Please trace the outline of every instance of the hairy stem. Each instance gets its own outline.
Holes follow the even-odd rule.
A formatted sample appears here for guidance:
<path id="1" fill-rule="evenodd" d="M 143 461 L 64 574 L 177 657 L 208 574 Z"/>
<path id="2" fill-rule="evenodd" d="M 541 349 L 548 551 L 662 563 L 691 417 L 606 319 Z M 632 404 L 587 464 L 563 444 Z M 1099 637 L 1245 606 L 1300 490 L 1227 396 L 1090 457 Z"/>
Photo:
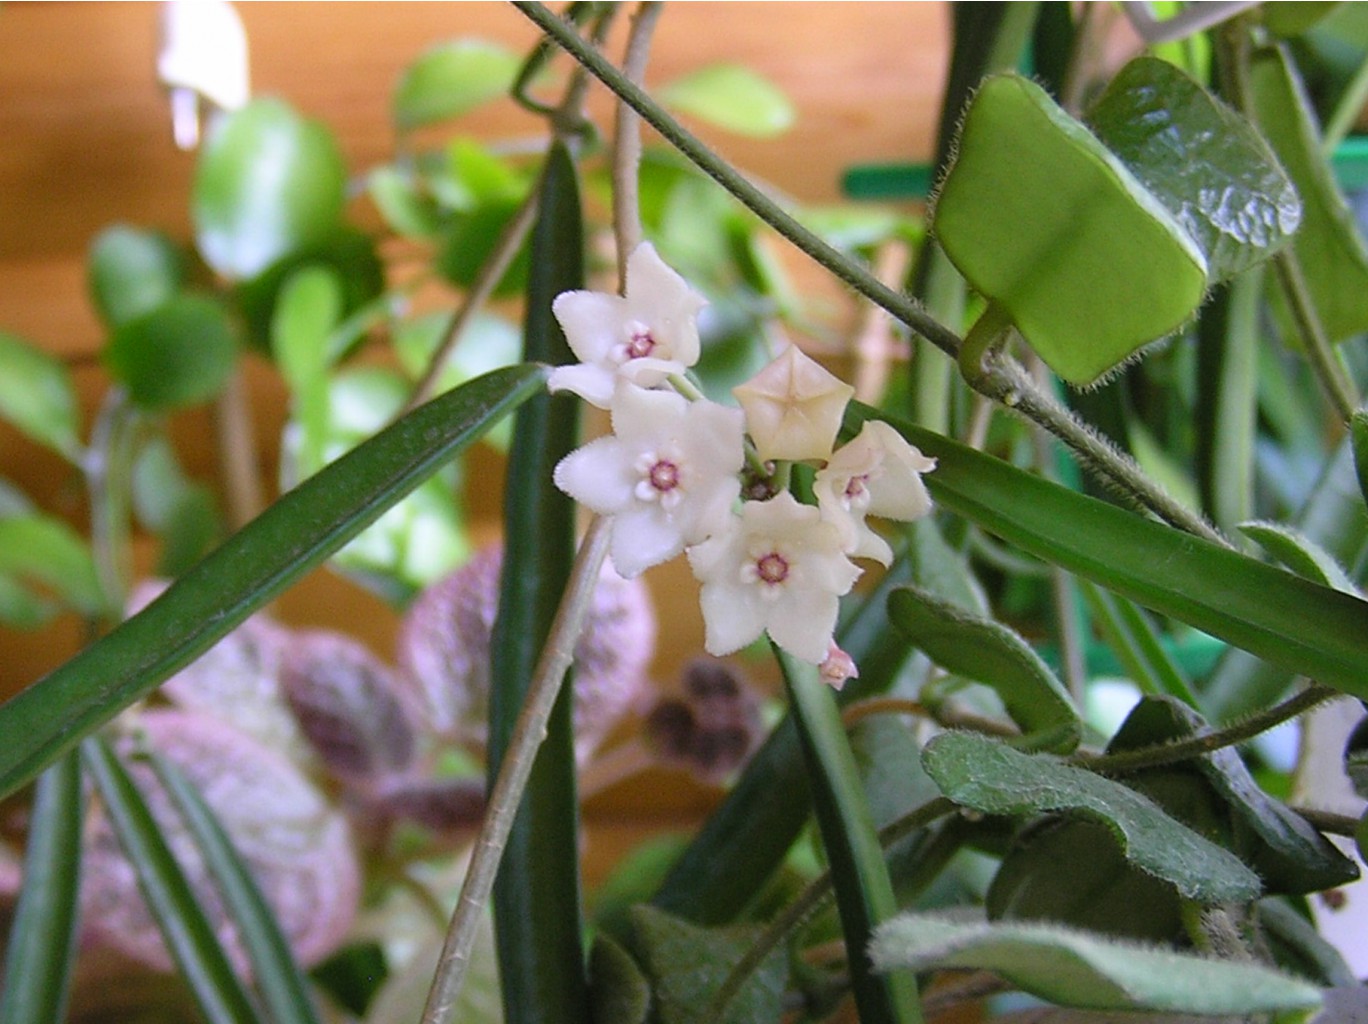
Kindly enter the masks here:
<path id="1" fill-rule="evenodd" d="M 640 118 L 628 103 L 620 100 L 616 108 L 612 174 L 613 180 L 613 220 L 616 239 L 618 275 L 620 286 L 625 292 L 627 259 L 640 243 L 643 235 L 640 217 L 638 179 L 641 150 Z M 643 80 L 653 34 L 664 5 L 658 0 L 649 0 L 640 5 L 631 20 L 631 29 L 623 61 L 622 74 L 630 82 L 639 83 Z"/>

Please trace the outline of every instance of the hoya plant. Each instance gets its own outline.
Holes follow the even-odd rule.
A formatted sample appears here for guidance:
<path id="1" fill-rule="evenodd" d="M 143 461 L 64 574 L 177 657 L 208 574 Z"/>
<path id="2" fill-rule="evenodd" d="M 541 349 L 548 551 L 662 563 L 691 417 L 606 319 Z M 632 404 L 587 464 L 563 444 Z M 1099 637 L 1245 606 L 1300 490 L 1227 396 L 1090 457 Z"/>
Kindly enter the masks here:
<path id="1" fill-rule="evenodd" d="M 1332 1021 L 1364 1012 L 1357 967 L 1319 929 L 1361 871 L 1368 697 L 1368 406 L 1368 251 L 1353 210 L 1354 124 L 1368 90 L 1368 29 L 1358 4 L 1176 5 L 1167 21 L 1129 10 L 1143 45 L 1116 61 L 1107 4 L 951 4 L 951 51 L 934 166 L 853 170 L 850 191 L 926 178 L 931 188 L 903 206 L 814 209 L 784 205 L 688 132 L 677 113 L 759 136 L 783 131 L 793 111 L 769 83 L 730 65 L 644 90 L 653 33 L 670 31 L 662 5 L 514 3 L 543 35 L 526 56 L 475 39 L 442 43 L 416 58 L 393 92 L 396 155 L 382 167 L 347 169 L 330 132 L 276 98 L 224 111 L 198 152 L 189 241 L 118 224 L 92 242 L 89 272 L 111 386 L 93 423 L 82 424 L 65 368 L 28 341 L 0 333 L 0 416 L 68 461 L 90 492 L 88 536 L 7 486 L 0 493 L 0 617 L 13 627 L 79 614 L 92 642 L 0 708 L 0 920 L 5 921 L 0 1023 L 143 1019 L 218 1023 L 916 1021 L 947 1011 L 1085 1022 L 1116 1014 Z M 580 799 L 628 763 L 689 771 L 720 794 L 700 828 L 641 846 L 593 893 L 581 886 Z M 259 501 L 230 457 L 222 489 L 181 468 L 168 413 L 208 402 L 242 413 L 236 379 L 245 351 L 266 359 L 290 395 L 276 500 Z M 343 631 L 286 628 L 269 605 L 301 575 L 324 564 L 374 590 L 402 615 L 393 665 Z M 673 695 L 645 685 L 656 636 L 677 624 L 654 613 L 646 582 L 678 561 L 703 624 L 701 647 Z M 461 133 L 461 115 L 506 94 L 546 119 L 545 143 L 512 157 Z M 464 459 L 477 443 L 504 469 L 501 542 L 478 546 L 464 524 Z M 830 274 L 861 322 L 854 330 L 794 281 Z M 132 577 L 133 535 L 157 539 L 157 581 Z M 617 97 L 611 131 L 585 117 L 590 87 Z M 782 692 L 767 708 L 745 679 L 767 665 Z M 622 62 L 603 50 L 612 23 L 631 15 Z M 434 281 L 446 305 L 422 311 L 409 299 Z M 380 257 L 401 238 L 409 273 Z"/>

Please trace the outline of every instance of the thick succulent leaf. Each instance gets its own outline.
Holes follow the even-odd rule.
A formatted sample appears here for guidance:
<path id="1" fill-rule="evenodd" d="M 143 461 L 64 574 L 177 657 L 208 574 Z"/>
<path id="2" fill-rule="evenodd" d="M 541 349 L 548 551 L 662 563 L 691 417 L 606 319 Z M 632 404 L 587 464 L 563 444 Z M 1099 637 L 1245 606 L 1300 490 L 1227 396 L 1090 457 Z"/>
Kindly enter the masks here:
<path id="1" fill-rule="evenodd" d="M 946 253 L 973 287 L 1003 309 L 1046 363 L 1069 383 L 1088 384 L 1126 359 L 1140 347 L 1179 328 L 1199 306 L 1207 286 L 1206 263 L 1195 243 L 1166 209 L 1097 138 L 1055 104 L 1043 90 L 1024 78 L 1008 75 L 988 79 L 977 91 L 961 127 L 957 156 L 936 198 L 933 227 Z"/>
<path id="2" fill-rule="evenodd" d="M 166 411 L 207 401 L 221 390 L 236 366 L 238 342 L 226 308 L 215 299 L 201 295 L 181 294 L 117 328 L 101 356 L 113 376 L 126 387 L 134 403 L 152 411 Z"/>
<path id="3" fill-rule="evenodd" d="M 522 62 L 521 57 L 504 46 L 478 39 L 462 39 L 439 44 L 429 49 L 405 69 L 398 83 L 392 102 L 392 116 L 398 128 L 404 131 L 460 115 L 509 92 Z"/>
<path id="4" fill-rule="evenodd" d="M 703 928 L 646 905 L 632 910 L 634 932 L 633 951 L 652 983 L 657 1017 L 661 1024 L 702 1024 L 713 996 L 729 976 L 733 965 L 744 955 L 763 929 L 759 926 L 740 926 L 729 928 Z M 788 963 L 783 949 L 775 949 L 750 977 L 720 1021 L 730 1024 L 772 1024 L 782 1019 L 783 997 L 788 978 Z"/>
<path id="5" fill-rule="evenodd" d="M 337 225 L 344 204 L 345 170 L 335 139 L 322 123 L 304 118 L 282 101 L 260 98 L 227 116 L 212 132 L 201 150 L 195 176 L 191 209 L 200 254 L 215 271 L 235 281 L 253 277 L 292 252 L 323 240 Z"/>
<path id="6" fill-rule="evenodd" d="M 1043 924 L 962 922 L 925 914 L 905 914 L 881 929 L 871 954 L 881 969 L 971 968 L 996 972 L 1026 991 L 1060 1005 L 1094 1010 L 1151 1011 L 1219 1016 L 1314 1011 L 1321 1005 L 1320 989 L 1253 963 L 1186 955 Z"/>
<path id="7" fill-rule="evenodd" d="M 18 337 L 0 330 L 0 416 L 32 439 L 53 449 L 69 459 L 75 460 L 79 452 L 79 412 L 74 388 L 67 368 L 58 360 Z"/>
<path id="8" fill-rule="evenodd" d="M 1020 745 L 1066 753 L 1075 748 L 1081 735 L 1081 721 L 1064 685 L 1018 633 L 990 618 L 971 613 L 918 588 L 909 586 L 896 589 L 889 597 L 889 619 L 935 662 L 952 672 L 991 685 L 1024 735 Z"/>
<path id="9" fill-rule="evenodd" d="M 108 610 L 89 547 L 86 541 L 63 521 L 39 513 L 0 519 L 0 574 L 20 580 L 50 594 L 62 603 L 88 616 L 99 617 Z"/>
<path id="10" fill-rule="evenodd" d="M 114 225 L 104 230 L 92 243 L 88 258 L 88 285 L 96 308 L 107 327 L 114 329 L 152 310 L 174 296 L 183 286 L 186 275 L 186 259 L 179 247 L 162 233 L 123 225 Z"/>
<path id="11" fill-rule="evenodd" d="M 741 135 L 759 138 L 771 138 L 782 134 L 792 126 L 796 118 L 795 109 L 785 94 L 772 83 L 752 70 L 740 65 L 717 64 L 689 73 L 666 84 L 657 92 L 657 98 L 666 106 Z"/>
<path id="12" fill-rule="evenodd" d="M 1029 553 L 1085 577 L 1154 611 L 1177 619 L 1283 667 L 1358 696 L 1368 696 L 1368 603 L 1101 501 L 1086 497 L 929 431 L 892 420 L 853 402 L 845 426 L 853 434 L 868 415 L 883 417 L 926 454 L 938 460 L 937 469 L 925 477 L 929 491 L 941 507 L 966 518 Z"/>
<path id="13" fill-rule="evenodd" d="M 1258 124 L 1297 188 L 1303 202 L 1303 223 L 1292 244 L 1321 324 L 1330 341 L 1340 341 L 1368 330 L 1368 248 L 1322 154 L 1312 106 L 1284 51 L 1276 46 L 1257 50 L 1251 59 L 1250 78 Z"/>
<path id="14" fill-rule="evenodd" d="M 31 1024 L 38 1021 L 64 1021 L 70 977 L 76 954 L 78 896 L 81 854 L 83 806 L 79 760 L 73 753 L 53 765 L 40 779 L 28 824 L 29 832 L 24 862 L 23 884 L 5 950 L 3 976 L 0 980 L 0 1024 Z"/>
<path id="15" fill-rule="evenodd" d="M 1359 591 L 1343 568 L 1328 551 L 1295 528 L 1279 523 L 1260 521 L 1238 523 L 1240 531 L 1258 543 L 1265 551 L 1288 569 L 1325 586 L 1356 595 Z"/>
<path id="16" fill-rule="evenodd" d="M 1101 140 L 1169 210 L 1205 254 L 1210 282 L 1224 281 L 1267 258 L 1290 241 L 1301 220 L 1301 205 L 1297 192 L 1265 142 L 1245 119 L 1229 108 L 1171 62 L 1143 55 L 1124 66 L 1088 113 L 1088 122 Z"/>
<path id="17" fill-rule="evenodd" d="M 67 748 L 199 655 L 310 568 L 323 561 L 495 422 L 542 386 L 544 369 L 523 365 L 484 376 L 419 408 L 284 496 L 175 583 L 157 600 L 43 679 L 0 706 L 0 796 L 11 792 Z"/>
<path id="18" fill-rule="evenodd" d="M 1105 824 L 1124 846 L 1128 859 L 1138 867 L 1173 884 L 1183 896 L 1207 904 L 1253 900 L 1260 892 L 1259 879 L 1229 851 L 1222 849 L 1165 814 L 1149 800 L 1122 784 L 1043 755 L 1028 755 L 978 734 L 951 732 L 938 737 L 927 746 L 922 757 L 925 768 L 951 801 L 984 814 L 1024 817 L 1053 812 L 1066 812 Z"/>
<path id="19" fill-rule="evenodd" d="M 1215 827 L 1225 844 L 1262 877 L 1269 890 L 1286 893 L 1307 893 L 1343 885 L 1358 877 L 1357 867 L 1299 815 L 1263 792 L 1234 748 L 1223 748 L 1180 765 L 1138 773 L 1126 781 L 1174 816 L 1207 835 L 1208 823 L 1190 818 L 1185 811 L 1197 801 L 1175 792 L 1175 786 L 1181 789 L 1183 774 L 1194 772 L 1209 785 L 1226 820 Z M 1189 707 L 1172 699 L 1148 698 L 1136 706 L 1108 746 L 1108 753 L 1151 747 L 1190 738 L 1207 728 L 1204 719 Z"/>

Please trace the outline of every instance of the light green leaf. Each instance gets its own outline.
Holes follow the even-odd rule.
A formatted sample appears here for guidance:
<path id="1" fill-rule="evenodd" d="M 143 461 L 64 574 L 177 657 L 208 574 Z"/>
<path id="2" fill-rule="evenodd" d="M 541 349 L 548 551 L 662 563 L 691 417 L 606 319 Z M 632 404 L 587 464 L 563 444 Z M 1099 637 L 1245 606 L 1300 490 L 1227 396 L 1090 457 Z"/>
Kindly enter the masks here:
<path id="1" fill-rule="evenodd" d="M 301 475 L 311 474 L 321 466 L 328 425 L 328 382 L 326 377 L 329 355 L 329 337 L 342 316 L 343 296 L 341 284 L 332 269 L 316 264 L 309 264 L 295 271 L 287 278 L 278 295 L 272 319 L 272 350 L 282 374 L 292 390 L 292 413 L 298 427 L 297 472 Z"/>
<path id="2" fill-rule="evenodd" d="M 993 971 L 1036 996 L 1064 1006 L 1098 1010 L 1149 1011 L 1234 1016 L 1316 1010 L 1322 1002 L 1318 988 L 1253 963 L 1185 955 L 1157 947 L 1147 947 L 1044 924 L 960 922 L 930 914 L 905 914 L 882 928 L 870 953 L 881 970 L 965 968 Z"/>
<path id="3" fill-rule="evenodd" d="M 73 461 L 79 457 L 79 412 L 70 374 L 63 363 L 9 332 L 0 331 L 0 416 L 34 440 L 49 447 Z"/>
<path id="4" fill-rule="evenodd" d="M 770 138 L 784 134 L 796 121 L 796 111 L 786 95 L 775 85 L 751 69 L 735 64 L 716 64 L 691 72 L 661 87 L 656 96 L 664 105 L 738 134 L 759 138 Z"/>
<path id="5" fill-rule="evenodd" d="M 85 540 L 64 522 L 41 514 L 0 518 L 0 574 L 18 578 L 47 592 L 67 606 L 91 617 L 98 617 L 107 610 L 89 547 Z"/>
<path id="6" fill-rule="evenodd" d="M 499 419 L 543 385 L 544 369 L 525 365 L 489 374 L 417 409 L 369 441 L 286 494 L 187 573 L 147 607 L 44 678 L 0 706 L 0 797 L 11 793 L 71 745 L 189 663 L 309 569 L 318 565 Z M 0 554 L 14 549 L 2 532 L 10 521 L 0 521 Z"/>
<path id="7" fill-rule="evenodd" d="M 219 537 L 222 523 L 215 497 L 210 488 L 186 477 L 171 446 L 163 436 L 157 435 L 142 446 L 135 457 L 132 473 L 132 502 L 139 522 L 147 529 L 160 535 L 162 546 L 155 574 L 164 578 L 174 578 L 180 575 L 204 554 Z"/>
<path id="8" fill-rule="evenodd" d="M 61 609 L 56 602 L 37 593 L 20 581 L 8 575 L 0 575 L 0 623 L 22 630 L 37 629 L 51 621 Z"/>
<path id="9" fill-rule="evenodd" d="M 101 355 L 107 368 L 127 389 L 134 403 L 152 411 L 164 411 L 205 402 L 219 393 L 236 366 L 238 342 L 226 310 L 217 300 L 201 295 L 181 294 L 118 328 Z"/>
<path id="10" fill-rule="evenodd" d="M 390 228 L 402 235 L 421 239 L 433 237 L 440 229 L 441 217 L 434 201 L 416 186 L 412 175 L 387 165 L 373 170 L 366 181 L 367 192 Z"/>
<path id="11" fill-rule="evenodd" d="M 1350 428 L 1356 473 L 1365 503 L 1368 503 L 1368 411 L 1359 410 L 1351 419 Z"/>
<path id="12" fill-rule="evenodd" d="M 1323 585 L 1351 594 L 1358 594 L 1358 589 L 1343 568 L 1329 552 L 1296 529 L 1279 523 L 1263 521 L 1251 521 L 1238 524 L 1238 529 L 1256 542 L 1271 556 L 1290 570 Z"/>
<path id="13" fill-rule="evenodd" d="M 1260 879 L 1237 858 L 1163 813 L 1154 803 L 1124 785 L 1045 755 L 1028 755 L 987 737 L 965 732 L 950 732 L 937 737 L 924 749 L 923 764 L 949 800 L 981 813 L 1022 817 L 1062 811 L 1106 825 L 1124 848 L 1128 859 L 1138 867 L 1171 883 L 1184 897 L 1208 904 L 1248 901 L 1260 895 Z"/>
<path id="14" fill-rule="evenodd" d="M 903 632 L 935 662 L 947 670 L 991 686 L 1024 734 L 1021 743 L 1028 747 L 1066 753 L 1075 748 L 1081 736 L 1081 720 L 1064 685 L 1019 634 L 997 621 L 968 611 L 917 587 L 900 587 L 889 596 L 889 621 Z"/>
<path id="15" fill-rule="evenodd" d="M 191 209 L 200 254 L 215 271 L 234 280 L 254 277 L 290 253 L 325 239 L 337 226 L 344 202 L 345 170 L 334 136 L 322 123 L 304 118 L 279 99 L 258 99 L 227 116 L 212 132 L 200 153 L 194 183 Z"/>
<path id="16" fill-rule="evenodd" d="M 1018 329 L 1053 370 L 1073 384 L 1089 384 L 1147 344 L 1176 330 L 1195 312 L 1207 288 L 1206 263 L 1195 243 L 1156 198 L 1085 127 L 1060 109 L 1040 87 L 1022 77 L 1007 75 L 987 79 L 975 95 L 962 124 L 956 156 L 935 202 L 933 228 L 945 252 L 973 287 L 1008 312 Z"/>
<path id="17" fill-rule="evenodd" d="M 40 779 L 28 824 L 29 834 L 25 853 L 23 883 L 5 951 L 3 976 L 0 980 L 0 1024 L 30 1024 L 65 1020 L 69 983 L 76 951 L 83 812 L 80 767 L 76 755 L 70 755 L 53 765 Z"/>
<path id="18" fill-rule="evenodd" d="M 92 244 L 88 259 L 88 285 L 96 308 L 108 328 L 115 328 L 152 310 L 175 295 L 184 285 L 186 274 L 185 256 L 174 242 L 161 233 L 124 225 L 114 225 L 104 230 Z"/>
<path id="19" fill-rule="evenodd" d="M 397 128 L 404 131 L 460 115 L 508 92 L 523 61 L 518 55 L 500 45 L 477 39 L 462 39 L 436 45 L 428 50 L 405 69 L 396 88 L 392 103 L 392 115 Z"/>
<path id="20" fill-rule="evenodd" d="M 1126 64 L 1088 112 L 1088 121 L 1102 141 L 1169 211 L 1205 254 L 1210 283 L 1224 281 L 1267 258 L 1290 241 L 1302 218 L 1298 194 L 1266 143 L 1243 117 L 1224 105 L 1179 68 L 1167 61 L 1144 55 Z"/>

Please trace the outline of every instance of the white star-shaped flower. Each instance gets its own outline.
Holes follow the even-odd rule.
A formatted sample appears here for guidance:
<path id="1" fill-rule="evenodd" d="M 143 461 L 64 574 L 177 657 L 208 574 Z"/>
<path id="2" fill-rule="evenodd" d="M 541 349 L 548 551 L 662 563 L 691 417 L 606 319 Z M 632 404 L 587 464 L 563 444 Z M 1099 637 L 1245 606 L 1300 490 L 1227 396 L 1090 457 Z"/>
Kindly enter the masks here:
<path id="1" fill-rule="evenodd" d="M 625 296 L 589 291 L 571 291 L 558 295 L 552 308 L 579 363 L 554 369 L 547 384 L 551 391 L 569 390 L 599 408 L 609 408 L 619 376 L 644 388 L 652 388 L 697 362 L 701 350 L 696 317 L 707 301 L 661 260 L 651 243 L 641 243 L 627 259 Z"/>
<path id="2" fill-rule="evenodd" d="M 621 575 L 630 578 L 681 553 L 687 545 L 700 542 L 729 522 L 740 487 L 739 473 L 744 459 L 742 413 L 706 400 L 691 402 L 673 391 L 650 391 L 619 381 L 611 406 L 612 435 L 591 442 L 565 457 L 554 470 L 555 485 L 594 512 L 613 516 L 610 550 L 614 566 Z"/>
<path id="3" fill-rule="evenodd" d="M 869 419 L 856 437 L 833 454 L 826 466 L 815 475 L 814 489 L 823 517 L 837 527 L 847 551 L 855 557 L 867 557 L 888 565 L 893 557 L 888 543 L 864 522 L 867 514 L 903 521 L 912 521 L 928 513 L 932 503 L 920 475 L 934 469 L 937 462 L 910 445 L 890 424 Z"/>
<path id="4" fill-rule="evenodd" d="M 854 390 L 791 344 L 785 351 L 746 383 L 732 390 L 746 414 L 748 431 L 761 459 L 798 461 L 829 458 L 845 411 Z"/>
<path id="5" fill-rule="evenodd" d="M 836 622 L 839 597 L 848 592 L 861 572 L 845 555 L 838 530 L 822 518 L 817 508 L 800 504 L 785 491 L 764 502 L 746 502 L 726 530 L 687 550 L 691 566 L 702 584 L 701 605 L 705 623 L 705 648 L 714 655 L 725 655 L 741 648 L 767 631 L 774 642 L 797 657 L 817 665 L 827 658 Z"/>

